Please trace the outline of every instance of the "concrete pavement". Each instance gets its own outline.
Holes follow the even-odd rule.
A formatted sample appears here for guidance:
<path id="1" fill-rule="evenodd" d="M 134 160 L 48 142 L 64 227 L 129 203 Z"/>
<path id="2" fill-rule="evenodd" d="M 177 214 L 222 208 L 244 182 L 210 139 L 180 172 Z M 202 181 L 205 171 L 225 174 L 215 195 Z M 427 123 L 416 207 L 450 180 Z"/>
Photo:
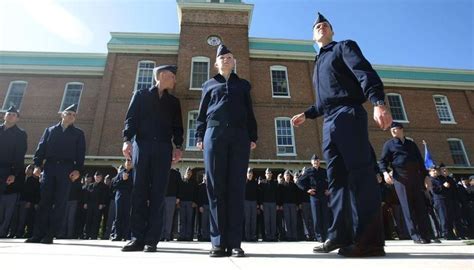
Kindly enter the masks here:
<path id="1" fill-rule="evenodd" d="M 417 245 L 410 241 L 387 241 L 386 249 L 387 257 L 350 259 L 341 257 L 335 252 L 327 254 L 312 254 L 312 248 L 318 243 L 310 242 L 245 243 L 242 246 L 248 256 L 244 258 L 208 258 L 208 251 L 211 243 L 193 242 L 167 242 L 159 243 L 157 253 L 132 252 L 124 253 L 119 250 L 126 242 L 112 242 L 104 240 L 56 240 L 53 245 L 23 243 L 24 239 L 0 239 L 0 268 L 5 270 L 50 269 L 70 270 L 74 269 L 89 270 L 125 269 L 129 270 L 142 269 L 165 269 L 169 270 L 190 269 L 252 269 L 271 270 L 284 269 L 290 270 L 305 269 L 364 269 L 391 270 L 425 269 L 434 270 L 474 269 L 474 245 L 469 246 L 460 241 L 445 241 L 441 244 Z"/>

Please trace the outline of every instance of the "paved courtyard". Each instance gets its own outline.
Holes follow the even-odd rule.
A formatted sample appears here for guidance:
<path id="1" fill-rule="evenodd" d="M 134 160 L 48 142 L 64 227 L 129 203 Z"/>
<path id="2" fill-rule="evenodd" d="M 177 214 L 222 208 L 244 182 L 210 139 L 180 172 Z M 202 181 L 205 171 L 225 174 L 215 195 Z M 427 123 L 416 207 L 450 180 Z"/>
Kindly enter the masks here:
<path id="1" fill-rule="evenodd" d="M 213 269 L 286 269 L 290 270 L 305 269 L 365 269 L 390 270 L 427 269 L 431 270 L 440 269 L 446 270 L 463 269 L 474 269 L 474 245 L 469 246 L 461 241 L 445 241 L 441 244 L 417 245 L 410 241 L 387 241 L 386 251 L 388 256 L 379 258 L 350 259 L 341 257 L 335 252 L 328 254 L 312 254 L 312 247 L 317 244 L 313 242 L 246 243 L 242 245 L 248 257 L 242 258 L 208 258 L 209 243 L 195 242 L 164 242 L 159 244 L 158 253 L 146 253 L 142 252 L 122 253 L 119 248 L 126 242 L 113 242 L 102 240 L 57 240 L 54 245 L 34 244 L 25 244 L 22 239 L 0 239 L 0 265 L 2 270 L 25 269 L 60 269 L 64 270 L 79 269 L 84 270 L 153 269 L 204 269 L 208 270 Z"/>

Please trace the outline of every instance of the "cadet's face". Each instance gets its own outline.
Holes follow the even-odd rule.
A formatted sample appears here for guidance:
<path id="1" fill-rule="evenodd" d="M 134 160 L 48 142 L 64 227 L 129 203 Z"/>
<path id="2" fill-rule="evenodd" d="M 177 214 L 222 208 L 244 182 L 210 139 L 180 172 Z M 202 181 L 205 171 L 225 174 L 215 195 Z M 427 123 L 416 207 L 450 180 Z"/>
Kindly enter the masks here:
<path id="1" fill-rule="evenodd" d="M 314 160 L 311 160 L 312 166 L 315 167 L 319 167 L 320 165 L 320 160 L 318 159 Z"/>
<path id="2" fill-rule="evenodd" d="M 9 124 L 16 124 L 18 120 L 18 114 L 13 112 L 6 112 L 4 116 L 4 121 Z"/>
<path id="3" fill-rule="evenodd" d="M 394 127 L 395 128 L 391 128 L 390 130 L 393 137 L 402 137 L 403 135 L 403 130 L 402 128 Z"/>
<path id="4" fill-rule="evenodd" d="M 433 177 L 437 177 L 438 175 L 438 170 L 434 169 L 431 169 L 429 172 L 430 176 Z"/>
<path id="5" fill-rule="evenodd" d="M 247 173 L 247 179 L 252 179 L 253 177 L 253 173 Z"/>
<path id="6" fill-rule="evenodd" d="M 94 178 L 96 182 L 101 182 L 103 180 L 103 176 L 101 175 L 95 175 Z"/>
<path id="7" fill-rule="evenodd" d="M 174 89 L 176 82 L 176 78 L 175 74 L 170 71 L 166 70 L 161 72 L 160 72 L 158 76 L 158 79 L 160 83 L 160 88 L 165 89 Z"/>
<path id="8" fill-rule="evenodd" d="M 71 111 L 64 111 L 61 115 L 64 123 L 71 124 L 75 122 L 76 117 L 76 113 Z"/>
<path id="9" fill-rule="evenodd" d="M 270 171 L 269 173 L 265 173 L 266 179 L 268 180 L 272 179 L 272 174 Z"/>
<path id="10" fill-rule="evenodd" d="M 234 68 L 235 64 L 235 60 L 232 53 L 226 53 L 228 54 L 221 55 L 217 57 L 215 65 L 218 70 L 220 71 L 229 72 Z"/>
<path id="11" fill-rule="evenodd" d="M 287 180 L 287 182 L 291 180 L 291 175 L 289 174 L 284 174 L 284 178 L 286 182 Z"/>
<path id="12" fill-rule="evenodd" d="M 317 42 L 332 41 L 333 35 L 334 35 L 333 31 L 330 26 L 327 22 L 323 22 L 315 25 L 315 26 L 313 29 L 313 40 Z"/>
<path id="13" fill-rule="evenodd" d="M 444 167 L 442 168 L 441 169 L 441 173 L 445 176 L 449 175 L 448 169 Z"/>

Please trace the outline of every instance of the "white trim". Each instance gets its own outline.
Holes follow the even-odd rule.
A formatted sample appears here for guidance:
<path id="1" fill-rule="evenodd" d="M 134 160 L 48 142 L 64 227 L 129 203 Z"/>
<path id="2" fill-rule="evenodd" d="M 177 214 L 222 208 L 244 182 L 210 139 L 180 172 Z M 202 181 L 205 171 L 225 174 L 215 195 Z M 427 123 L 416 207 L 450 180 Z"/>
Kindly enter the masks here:
<path id="1" fill-rule="evenodd" d="M 31 74 L 50 75 L 54 75 L 93 76 L 104 76 L 104 67 L 91 67 L 69 66 L 55 66 L 33 65 L 0 65 L 0 74 Z"/>
<path id="2" fill-rule="evenodd" d="M 126 44 L 112 44 L 108 43 L 107 48 L 109 53 L 124 53 L 128 54 L 137 53 L 157 54 L 174 55 L 178 54 L 179 47 L 177 44 L 176 46 L 172 45 L 168 46 L 162 45 L 138 45 L 132 44 L 134 45 Z"/>
<path id="3" fill-rule="evenodd" d="M 197 110 L 190 110 L 192 111 L 188 111 L 187 123 L 186 140 L 186 146 L 185 150 L 188 151 L 199 151 L 199 150 L 195 145 L 193 146 L 189 145 L 190 131 L 189 122 L 191 115 L 191 114 L 195 113 L 199 113 L 199 111 Z"/>
<path id="4" fill-rule="evenodd" d="M 449 101 L 447 96 L 438 94 L 436 94 L 432 96 L 435 107 L 435 110 L 439 119 L 441 124 L 457 124 L 456 122 L 450 106 Z M 444 98 L 451 120 L 449 121 L 442 121 L 440 118 L 438 111 L 436 107 L 437 106 L 436 103 L 435 98 Z"/>
<path id="5" fill-rule="evenodd" d="M 137 90 L 139 74 L 140 70 L 140 64 L 143 63 L 153 63 L 154 67 L 152 68 L 156 67 L 156 62 L 151 60 L 139 60 L 137 64 L 136 75 L 134 87 L 134 91 L 140 90 L 138 88 Z M 154 75 L 152 71 L 152 86 L 154 83 Z"/>
<path id="6" fill-rule="evenodd" d="M 272 98 L 291 98 L 289 83 L 288 72 L 288 70 L 286 66 L 278 65 L 273 65 L 271 66 L 270 67 L 271 86 L 272 92 Z M 273 83 L 273 71 L 284 71 L 285 73 L 286 82 L 287 86 L 287 95 L 285 96 L 277 96 L 274 94 Z"/>
<path id="7" fill-rule="evenodd" d="M 460 143 L 461 147 L 461 148 L 463 152 L 464 157 L 467 163 L 467 166 L 463 165 L 466 167 L 470 167 L 471 166 L 470 161 L 469 159 L 465 148 L 462 139 L 456 138 L 448 138 L 447 141 L 456 141 Z M 452 153 L 450 148 L 450 153 L 452 158 Z M 461 166 L 463 166 L 462 164 Z M 448 146 L 449 148 L 449 145 Z"/>
<path id="8" fill-rule="evenodd" d="M 298 60 L 309 61 L 314 61 L 316 54 L 317 53 L 299 52 L 282 51 L 268 50 L 264 50 L 250 49 L 249 52 L 249 56 L 250 58 L 271 59 Z"/>
<path id="9" fill-rule="evenodd" d="M 19 111 L 21 110 L 21 107 L 26 90 L 28 86 L 28 82 L 23 80 L 13 80 L 15 81 L 11 81 L 7 90 L 3 105 L 0 111 L 3 112 L 4 112 L 10 108 L 6 108 L 6 103 L 8 99 L 10 92 L 12 88 L 13 84 L 18 83 L 24 83 L 25 85 L 23 92 L 22 99 L 19 105 L 16 109 Z"/>
<path id="10" fill-rule="evenodd" d="M 82 94 L 84 90 L 85 86 L 86 85 L 82 82 L 70 82 L 66 83 L 63 94 L 63 96 L 58 113 L 60 113 L 62 112 L 61 109 L 63 107 L 63 103 L 64 103 L 67 91 L 69 85 L 81 85 L 82 87 L 77 104 L 77 107 L 76 112 L 79 112 L 79 109 L 81 101 Z"/>
<path id="11" fill-rule="evenodd" d="M 296 145 L 294 129 L 292 125 L 291 124 L 291 118 L 287 117 L 278 117 L 274 118 L 274 120 L 275 138 L 276 148 L 276 155 L 279 156 L 297 156 L 296 149 Z M 292 143 L 293 149 L 293 153 L 278 153 L 278 146 L 279 148 L 278 140 L 278 136 L 277 121 L 280 120 L 290 121 L 291 134 L 293 145 Z"/>
<path id="12" fill-rule="evenodd" d="M 192 57 L 191 65 L 190 82 L 190 86 L 189 90 L 193 90 L 200 91 L 203 89 L 201 87 L 197 88 L 192 86 L 193 81 L 194 63 L 195 62 L 207 62 L 208 66 L 207 74 L 207 78 L 205 81 L 209 80 L 210 72 L 210 58 L 205 56 L 194 56 L 196 57 Z"/>
<path id="13" fill-rule="evenodd" d="M 405 119 L 405 120 L 393 120 L 402 123 L 409 123 L 409 121 L 407 115 L 406 110 L 404 106 L 403 98 L 402 98 L 401 94 L 395 93 L 387 93 L 386 96 L 397 96 L 401 105 L 403 115 Z M 389 105 L 391 108 L 391 105 L 389 101 Z M 388 102 L 388 97 L 387 100 Z"/>

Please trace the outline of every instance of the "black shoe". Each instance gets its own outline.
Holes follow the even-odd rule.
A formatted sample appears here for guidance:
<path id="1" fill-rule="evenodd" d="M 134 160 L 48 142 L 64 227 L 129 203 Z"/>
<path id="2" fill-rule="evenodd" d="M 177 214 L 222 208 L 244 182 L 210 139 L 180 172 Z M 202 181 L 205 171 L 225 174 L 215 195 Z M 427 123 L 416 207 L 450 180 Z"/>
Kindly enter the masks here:
<path id="1" fill-rule="evenodd" d="M 112 241 L 122 241 L 122 238 L 118 237 L 113 237 L 109 239 Z"/>
<path id="2" fill-rule="evenodd" d="M 45 237 L 41 239 L 40 243 L 45 244 L 53 244 L 53 238 L 49 237 Z"/>
<path id="3" fill-rule="evenodd" d="M 144 244 L 141 243 L 135 240 L 132 240 L 124 246 L 121 250 L 121 251 L 125 252 L 142 251 L 144 250 Z"/>
<path id="4" fill-rule="evenodd" d="M 145 245 L 143 251 L 146 252 L 157 252 L 157 246 L 155 245 Z"/>
<path id="5" fill-rule="evenodd" d="M 437 239 L 435 239 L 430 240 L 434 243 L 442 243 L 440 240 L 436 238 Z"/>
<path id="6" fill-rule="evenodd" d="M 345 257 L 372 257 L 385 256 L 384 246 L 362 246 L 355 244 L 349 246 L 343 247 L 339 249 L 338 254 Z"/>
<path id="7" fill-rule="evenodd" d="M 231 251 L 231 255 L 229 256 L 236 257 L 245 257 L 245 251 L 244 253 L 243 249 L 239 248 L 233 248 Z"/>
<path id="8" fill-rule="evenodd" d="M 421 239 L 419 240 L 414 240 L 414 243 L 417 244 L 428 244 L 432 241 L 425 239 Z"/>
<path id="9" fill-rule="evenodd" d="M 225 257 L 227 256 L 226 249 L 222 247 L 212 247 L 209 253 L 209 256 L 212 257 Z"/>
<path id="10" fill-rule="evenodd" d="M 320 245 L 313 248 L 313 253 L 328 253 L 334 250 L 350 245 L 351 244 L 344 244 L 336 243 L 331 240 L 326 240 L 325 242 Z"/>
<path id="11" fill-rule="evenodd" d="M 27 239 L 26 238 L 25 243 L 41 243 L 41 238 L 35 237 L 31 237 Z"/>

